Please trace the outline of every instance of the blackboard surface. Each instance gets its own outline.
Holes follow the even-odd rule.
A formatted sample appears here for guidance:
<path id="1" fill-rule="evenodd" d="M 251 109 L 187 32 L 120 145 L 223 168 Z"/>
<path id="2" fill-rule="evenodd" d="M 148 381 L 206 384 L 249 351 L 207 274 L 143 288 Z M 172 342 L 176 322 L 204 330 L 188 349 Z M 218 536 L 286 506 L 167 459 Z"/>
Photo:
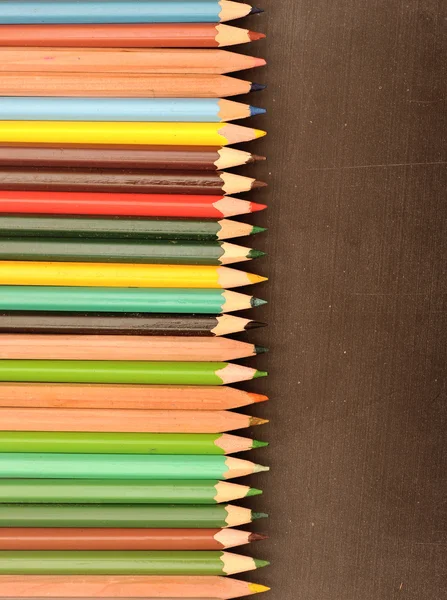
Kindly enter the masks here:
<path id="1" fill-rule="evenodd" d="M 271 186 L 255 196 L 270 205 L 268 213 L 257 217 L 258 224 L 269 222 L 269 235 L 255 240 L 270 256 L 252 267 L 270 276 L 270 283 L 255 290 L 271 302 L 256 314 L 270 321 L 270 329 L 255 332 L 249 337 L 270 347 L 270 355 L 256 361 L 271 371 L 269 381 L 259 381 L 256 389 L 269 391 L 272 401 L 256 410 L 272 423 L 251 433 L 270 441 L 272 445 L 255 456 L 271 465 L 272 471 L 251 481 L 265 488 L 265 495 L 250 504 L 271 512 L 269 523 L 257 523 L 258 530 L 267 529 L 272 538 L 246 550 L 272 560 L 273 566 L 247 578 L 273 586 L 265 600 L 440 600 L 447 595 L 445 486 L 446 385 L 446 219 L 447 156 L 446 99 L 447 3 L 438 0 L 266 0 L 258 2 L 268 13 L 247 19 L 247 25 L 267 32 L 268 39 L 251 47 L 268 59 L 268 70 L 246 74 L 269 85 L 268 90 L 251 97 L 251 102 L 267 106 L 269 113 L 255 122 L 269 129 L 269 136 L 251 147 L 268 155 L 268 162 L 244 171 L 266 179 Z"/>

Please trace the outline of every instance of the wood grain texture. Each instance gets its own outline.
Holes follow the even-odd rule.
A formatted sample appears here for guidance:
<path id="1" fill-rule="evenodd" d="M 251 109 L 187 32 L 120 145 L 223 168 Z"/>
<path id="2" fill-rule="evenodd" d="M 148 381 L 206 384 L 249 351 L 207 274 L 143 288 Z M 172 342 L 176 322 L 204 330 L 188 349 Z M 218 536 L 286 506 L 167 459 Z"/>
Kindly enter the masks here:
<path id="1" fill-rule="evenodd" d="M 271 323 L 268 329 L 251 333 L 249 338 L 272 349 L 267 358 L 258 357 L 255 364 L 268 367 L 270 377 L 251 388 L 270 394 L 272 403 L 258 406 L 257 414 L 272 419 L 262 435 L 271 445 L 255 455 L 273 468 L 264 481 L 265 496 L 250 503 L 269 512 L 269 540 L 262 544 L 262 555 L 273 562 L 256 580 L 271 586 L 270 600 L 392 600 L 437 600 L 446 595 L 445 569 L 446 525 L 443 488 L 446 416 L 445 378 L 446 374 L 445 193 L 447 181 L 445 32 L 446 4 L 436 0 L 342 0 L 333 3 L 326 0 L 264 0 L 265 15 L 250 26 L 267 32 L 267 41 L 256 48 L 268 61 L 268 90 L 258 97 L 269 112 L 263 122 L 269 137 L 250 146 L 253 152 L 267 155 L 267 162 L 241 172 L 269 182 L 268 191 L 261 190 L 256 201 L 269 203 L 269 211 L 256 216 L 256 223 L 270 226 L 268 235 L 258 241 L 269 256 L 255 267 L 271 278 L 263 291 L 270 303 L 256 312 L 256 318 Z"/>

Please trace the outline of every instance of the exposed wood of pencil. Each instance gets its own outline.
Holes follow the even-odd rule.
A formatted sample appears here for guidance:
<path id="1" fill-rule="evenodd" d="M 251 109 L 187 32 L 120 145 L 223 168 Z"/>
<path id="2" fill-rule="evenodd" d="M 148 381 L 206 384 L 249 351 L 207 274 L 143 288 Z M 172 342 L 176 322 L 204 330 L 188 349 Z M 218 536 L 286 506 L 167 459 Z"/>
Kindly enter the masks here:
<path id="1" fill-rule="evenodd" d="M 190 49 L 161 49 L 81 48 L 74 50 L 55 48 L 46 49 L 25 47 L 4 47 L 0 52 L 0 72 L 43 72 L 118 73 L 161 74 L 222 74 L 244 70 L 265 65 L 264 59 L 222 50 Z"/>
<path id="2" fill-rule="evenodd" d="M 200 410 L 194 413 L 194 419 L 188 410 L 136 410 L 117 409 L 35 408 L 0 408 L 0 420 L 2 431 L 46 431 L 125 432 L 180 433 L 219 433 L 264 424 L 267 420 L 227 411 L 210 411 Z"/>
<path id="3" fill-rule="evenodd" d="M 119 313 L 89 313 L 27 312 L 11 311 L 9 312 L 0 312 L 0 333 L 27 334 L 53 334 L 143 336 L 194 336 L 217 337 L 264 326 L 264 323 L 229 315 L 214 316 L 204 315 L 153 315 L 142 313 L 123 314 Z"/>
<path id="4" fill-rule="evenodd" d="M 140 600 L 163 598 L 167 600 L 182 599 L 207 599 L 226 600 L 268 591 L 269 587 L 221 576 L 88 576 L 82 575 L 60 576 L 38 575 L 0 575 L 0 598 L 12 600 L 36 598 L 36 589 L 42 598 L 72 599 L 104 598 L 109 600 L 113 598 Z"/>
<path id="5" fill-rule="evenodd" d="M 87 529 L 65 528 L 0 528 L 0 550 L 150 550 L 217 550 L 235 547 L 266 539 L 266 536 L 256 533 L 229 528 L 221 529 L 133 529 L 93 528 Z"/>
<path id="6" fill-rule="evenodd" d="M 266 159 L 241 150 L 229 148 L 191 146 L 187 147 L 167 146 L 134 147 L 130 146 L 92 145 L 78 146 L 74 145 L 58 146 L 43 143 L 39 145 L 0 145 L 0 166 L 36 167 L 119 168 L 200 171 L 210 171 L 226 169 Z"/>
<path id="7" fill-rule="evenodd" d="M 245 29 L 222 24 L 206 24 L 152 24 L 60 25 L 56 27 L 52 25 L 6 25 L 0 26 L 0 46 L 73 47 L 97 47 L 156 48 L 209 48 L 231 46 L 265 38 L 264 34 L 250 31 Z"/>
<path id="8" fill-rule="evenodd" d="M 118 73 L 96 74 L 84 73 L 65 73 L 63 77 L 56 73 L 40 72 L 25 75 L 13 72 L 3 72 L 0 81 L 0 94 L 7 96 L 50 96 L 73 97 L 141 97 L 180 98 L 184 97 L 205 98 L 216 98 L 247 94 L 252 90 L 251 82 L 221 75 L 197 75 L 185 74 L 174 77 L 169 74 L 142 74 L 134 73 L 124 74 Z"/>
<path id="9" fill-rule="evenodd" d="M 254 344 L 222 337 L 198 337 L 154 336 L 150 337 L 115 335 L 106 335 L 34 334 L 0 334 L 0 359 L 39 359 L 62 360 L 156 360 L 201 361 L 220 361 L 233 360 L 254 356 L 260 352 Z"/>
<path id="10" fill-rule="evenodd" d="M 164 171 L 156 172 L 136 170 L 121 171 L 106 169 L 56 169 L 31 167 L 25 168 L 16 167 L 12 168 L 0 168 L 0 188 L 6 190 L 24 190 L 88 192 L 136 193 L 153 194 L 199 194 L 206 195 L 237 194 L 265 186 L 265 183 L 252 178 L 225 172 L 188 172 Z"/>
<path id="11" fill-rule="evenodd" d="M 134 194 L 75 192 L 70 192 L 7 190 L 0 190 L 0 214 L 67 215 L 143 217 L 198 218 L 204 219 L 209 218 L 218 219 L 265 210 L 266 205 L 241 200 L 228 196 L 195 195 L 177 194 Z"/>
<path id="12" fill-rule="evenodd" d="M 144 386 L 132 385 L 52 384 L 13 383 L 0 383 L 0 407 L 94 409 L 159 410 L 175 410 L 186 411 L 191 410 L 224 411 L 268 400 L 267 396 L 230 387 L 196 386 Z"/>

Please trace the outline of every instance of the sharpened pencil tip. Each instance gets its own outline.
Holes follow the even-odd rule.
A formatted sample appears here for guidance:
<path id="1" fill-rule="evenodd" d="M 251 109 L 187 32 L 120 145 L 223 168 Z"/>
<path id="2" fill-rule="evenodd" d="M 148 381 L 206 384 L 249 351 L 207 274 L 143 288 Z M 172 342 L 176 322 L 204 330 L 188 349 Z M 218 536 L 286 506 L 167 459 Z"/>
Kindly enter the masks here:
<path id="1" fill-rule="evenodd" d="M 255 567 L 258 568 L 260 568 L 265 567 L 270 565 L 270 562 L 265 560 L 257 559 L 254 558 Z"/>
<path id="2" fill-rule="evenodd" d="M 267 132 L 262 130 L 256 129 L 254 129 L 255 139 L 258 139 L 267 135 Z"/>
<path id="3" fill-rule="evenodd" d="M 265 59 L 258 57 L 253 57 L 255 65 L 255 67 L 258 67 L 265 66 L 267 63 Z"/>
<path id="4" fill-rule="evenodd" d="M 268 348 L 261 346 L 257 346 L 256 344 L 255 348 L 255 352 L 256 354 L 260 354 L 267 353 L 269 351 Z"/>
<path id="5" fill-rule="evenodd" d="M 250 11 L 249 15 L 263 13 L 264 11 L 264 9 L 257 7 L 253 6 Z"/>
<path id="6" fill-rule="evenodd" d="M 254 379 L 268 376 L 268 372 L 264 371 L 256 370 L 254 375 L 253 377 Z"/>
<path id="7" fill-rule="evenodd" d="M 265 395 L 252 392 L 247 392 L 253 403 L 257 403 L 267 401 L 269 400 L 269 397 Z"/>
<path id="8" fill-rule="evenodd" d="M 251 155 L 251 159 L 254 161 L 265 161 L 266 159 L 266 157 L 265 156 L 257 155 Z"/>
<path id="9" fill-rule="evenodd" d="M 265 256 L 266 253 L 260 250 L 254 249 L 250 249 L 248 253 L 247 258 L 252 259 L 261 258 L 261 257 Z"/>
<path id="10" fill-rule="evenodd" d="M 251 42 L 252 41 L 256 41 L 262 39 L 263 39 L 267 36 L 263 33 L 251 31 L 248 31 L 248 36 Z"/>
<path id="11" fill-rule="evenodd" d="M 252 520 L 254 520 L 264 518 L 268 518 L 269 515 L 267 513 L 253 512 L 252 515 Z"/>
<path id="12" fill-rule="evenodd" d="M 266 109 L 258 107 L 252 106 L 250 106 L 250 116 L 255 116 L 259 115 L 264 114 L 267 112 Z"/>
<path id="13" fill-rule="evenodd" d="M 249 535 L 249 542 L 256 541 L 260 541 L 264 540 L 269 539 L 269 536 L 264 534 L 258 533 L 254 533 L 254 532 Z"/>
<path id="14" fill-rule="evenodd" d="M 246 497 L 256 496 L 258 495 L 262 495 L 262 490 L 255 488 L 250 488 L 248 492 Z"/>
<path id="15" fill-rule="evenodd" d="M 250 303 L 252 308 L 254 308 L 267 304 L 267 301 L 259 298 L 253 297 L 252 296 Z"/>
<path id="16" fill-rule="evenodd" d="M 266 182 L 258 180 L 254 180 L 251 187 L 253 188 L 251 189 L 256 189 L 260 188 L 267 187 L 268 184 Z"/>
<path id="17" fill-rule="evenodd" d="M 252 235 L 255 234 L 262 233 L 268 230 L 264 227 L 254 226 L 253 225 L 251 233 Z"/>
<path id="18" fill-rule="evenodd" d="M 262 418 L 256 417 L 250 417 L 249 422 L 249 426 L 257 426 L 265 424 L 269 422 L 268 420 Z"/>
<path id="19" fill-rule="evenodd" d="M 266 209 L 267 207 L 267 205 L 251 202 L 250 203 L 250 212 L 258 212 Z"/>
<path id="20" fill-rule="evenodd" d="M 254 449 L 262 447 L 265 447 L 269 445 L 268 442 L 266 442 L 258 440 L 253 440 L 253 443 L 252 448 Z"/>
<path id="21" fill-rule="evenodd" d="M 267 326 L 267 323 L 256 321 L 250 321 L 246 324 L 245 329 L 246 330 L 247 330 L 265 327 Z"/>
<path id="22" fill-rule="evenodd" d="M 268 87 L 264 84 L 261 84 L 254 82 L 251 83 L 250 91 L 253 92 L 262 91 Z"/>
<path id="23" fill-rule="evenodd" d="M 254 473 L 267 472 L 270 470 L 270 467 L 262 465 L 256 464 L 254 468 Z"/>

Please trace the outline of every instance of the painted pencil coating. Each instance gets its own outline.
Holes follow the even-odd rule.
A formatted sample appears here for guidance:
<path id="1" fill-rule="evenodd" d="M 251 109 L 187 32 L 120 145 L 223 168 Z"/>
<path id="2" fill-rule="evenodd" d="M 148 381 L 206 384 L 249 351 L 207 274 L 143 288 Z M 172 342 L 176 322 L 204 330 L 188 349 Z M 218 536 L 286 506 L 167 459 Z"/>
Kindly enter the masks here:
<path id="1" fill-rule="evenodd" d="M 268 400 L 267 396 L 253 393 L 227 386 L 190 386 L 184 387 L 178 386 L 110 385 L 68 384 L 0 383 L 0 407 L 39 408 L 101 409 L 152 410 L 189 410 L 224 411 Z"/>
<path id="2" fill-rule="evenodd" d="M 194 146 L 222 146 L 251 140 L 264 136 L 265 132 L 258 130 L 231 124 L 211 123 L 170 123 L 166 122 L 154 123 L 111 122 L 21 121 L 2 121 L 0 125 L 0 142 L 17 143 L 66 143 L 83 144 L 88 143 L 103 144 L 155 145 Z M 126 82 L 120 82 L 124 87 Z M 0 88 L 0 93 L 5 93 Z"/>
<path id="3" fill-rule="evenodd" d="M 58 311 L 62 312 L 73 311 L 135 313 L 176 313 L 217 314 L 252 308 L 263 304 L 266 302 L 237 292 L 208 289 L 131 288 L 97 287 L 3 286 L 1 286 L 0 305 L 1 310 L 22 311 Z"/>

